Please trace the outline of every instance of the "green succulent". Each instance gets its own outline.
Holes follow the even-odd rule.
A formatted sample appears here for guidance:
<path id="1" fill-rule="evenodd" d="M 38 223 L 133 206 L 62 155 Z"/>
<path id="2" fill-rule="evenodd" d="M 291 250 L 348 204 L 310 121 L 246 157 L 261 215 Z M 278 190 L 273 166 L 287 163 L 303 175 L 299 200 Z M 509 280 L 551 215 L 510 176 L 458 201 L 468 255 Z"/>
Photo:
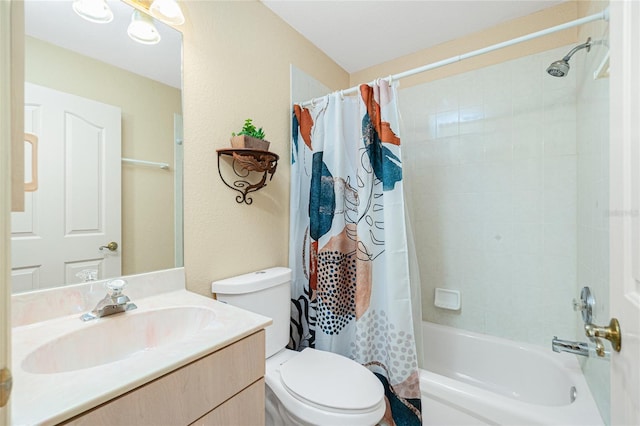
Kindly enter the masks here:
<path id="1" fill-rule="evenodd" d="M 256 128 L 254 124 L 252 123 L 252 119 L 249 118 L 245 120 L 244 125 L 241 131 L 237 133 L 232 133 L 232 136 L 247 135 L 259 139 L 265 139 L 265 134 L 262 128 Z"/>

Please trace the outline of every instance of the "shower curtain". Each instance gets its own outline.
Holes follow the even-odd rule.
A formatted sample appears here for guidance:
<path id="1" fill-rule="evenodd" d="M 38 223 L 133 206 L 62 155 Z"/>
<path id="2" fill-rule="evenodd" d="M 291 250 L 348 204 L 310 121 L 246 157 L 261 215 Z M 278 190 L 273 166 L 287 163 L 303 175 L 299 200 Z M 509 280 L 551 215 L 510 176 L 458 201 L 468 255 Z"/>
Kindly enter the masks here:
<path id="1" fill-rule="evenodd" d="M 310 347 L 342 354 L 368 367 L 381 381 L 385 389 L 387 408 L 382 424 L 421 425 L 421 411 L 419 379 L 412 311 L 408 253 L 404 207 L 396 88 L 382 80 L 373 85 L 360 85 L 358 97 L 344 97 L 336 92 L 306 108 L 294 105 L 291 182 L 290 265 L 293 271 L 291 334 L 290 347 L 297 350 Z"/>

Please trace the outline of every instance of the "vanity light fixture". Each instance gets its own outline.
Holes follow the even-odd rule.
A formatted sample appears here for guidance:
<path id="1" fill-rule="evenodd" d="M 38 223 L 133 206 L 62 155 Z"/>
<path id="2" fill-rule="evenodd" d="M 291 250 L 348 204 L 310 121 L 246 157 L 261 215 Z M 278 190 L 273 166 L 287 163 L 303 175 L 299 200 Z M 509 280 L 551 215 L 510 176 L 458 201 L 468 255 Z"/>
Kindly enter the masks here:
<path id="1" fill-rule="evenodd" d="M 107 5 L 105 0 L 75 0 L 72 5 L 73 10 L 81 17 L 91 22 L 98 23 L 110 23 L 113 19 L 113 13 L 108 5 Z"/>
<path id="2" fill-rule="evenodd" d="M 185 22 L 185 18 L 179 5 L 176 0 L 154 0 L 150 6 L 149 11 L 152 16 L 162 21 L 171 25 L 181 25 Z"/>
<path id="3" fill-rule="evenodd" d="M 152 18 L 144 13 L 142 13 L 138 10 L 134 10 L 132 14 L 131 22 L 128 28 L 127 32 L 130 38 L 140 43 L 150 45 L 160 43 L 161 37 L 153 22 Z"/>
<path id="4" fill-rule="evenodd" d="M 121 0 L 125 3 L 138 10 L 148 13 L 156 19 L 169 25 L 175 26 L 182 25 L 185 21 L 184 15 L 178 0 Z"/>

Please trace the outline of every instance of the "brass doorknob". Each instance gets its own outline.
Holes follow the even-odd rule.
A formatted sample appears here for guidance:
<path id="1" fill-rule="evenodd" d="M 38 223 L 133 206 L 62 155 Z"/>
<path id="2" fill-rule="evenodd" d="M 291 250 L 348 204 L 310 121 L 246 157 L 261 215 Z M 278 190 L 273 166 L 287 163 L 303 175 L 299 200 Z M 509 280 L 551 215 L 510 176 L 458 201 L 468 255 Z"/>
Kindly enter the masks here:
<path id="1" fill-rule="evenodd" d="M 99 248 L 101 251 L 106 248 L 107 249 L 112 252 L 117 250 L 118 249 L 118 245 L 117 243 L 112 241 L 113 242 L 109 242 L 107 245 L 101 246 Z"/>
<path id="2" fill-rule="evenodd" d="M 610 341 L 612 346 L 615 351 L 620 352 L 621 348 L 621 332 L 619 323 L 616 318 L 612 318 L 608 326 L 603 326 L 603 327 L 592 324 L 585 324 L 584 329 L 587 336 L 591 338 L 602 338 L 606 339 Z"/>
<path id="3" fill-rule="evenodd" d="M 12 389 L 12 378 L 10 370 L 6 368 L 0 369 L 0 407 L 4 407 L 7 403 Z"/>

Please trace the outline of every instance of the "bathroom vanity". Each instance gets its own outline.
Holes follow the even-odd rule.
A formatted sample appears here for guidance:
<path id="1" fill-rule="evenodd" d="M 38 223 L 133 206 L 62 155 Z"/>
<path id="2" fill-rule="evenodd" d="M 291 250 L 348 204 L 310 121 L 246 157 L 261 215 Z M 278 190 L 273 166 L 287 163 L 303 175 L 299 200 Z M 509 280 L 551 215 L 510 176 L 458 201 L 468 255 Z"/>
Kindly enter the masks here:
<path id="1" fill-rule="evenodd" d="M 191 425 L 219 425 L 223 424 L 254 425 L 264 424 L 264 354 L 255 349 L 264 346 L 264 331 L 260 331 L 174 371 L 85 413 L 61 424 L 68 425 L 121 425 L 126 424 L 139 425 L 156 424 Z"/>
<path id="2" fill-rule="evenodd" d="M 105 293 L 103 281 L 13 296 L 13 359 L 14 389 L 12 395 L 12 424 L 78 425 L 167 424 L 264 424 L 264 328 L 272 322 L 269 318 L 248 312 L 187 291 L 184 287 L 184 270 L 175 269 L 127 277 L 126 293 L 138 309 L 84 322 L 79 317 L 93 308 Z"/>

